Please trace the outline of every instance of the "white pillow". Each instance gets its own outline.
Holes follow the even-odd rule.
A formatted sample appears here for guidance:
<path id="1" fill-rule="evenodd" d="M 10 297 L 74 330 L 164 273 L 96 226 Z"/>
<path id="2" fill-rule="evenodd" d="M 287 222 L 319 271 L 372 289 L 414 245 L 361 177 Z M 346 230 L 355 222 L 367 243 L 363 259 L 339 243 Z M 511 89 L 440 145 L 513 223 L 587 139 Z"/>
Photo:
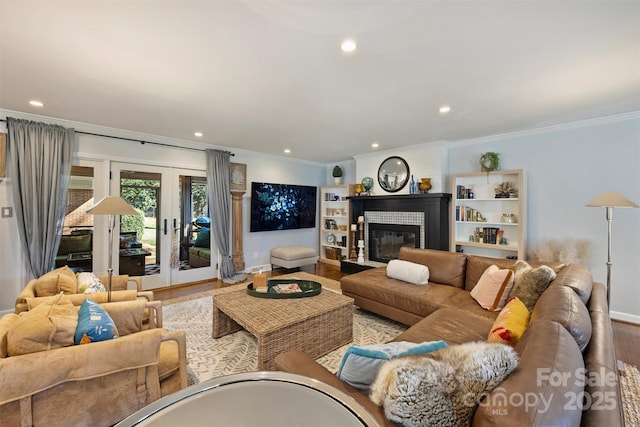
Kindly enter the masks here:
<path id="1" fill-rule="evenodd" d="M 429 270 L 427 266 L 402 260 L 391 260 L 387 266 L 387 276 L 396 279 L 418 285 L 424 285 L 428 283 L 429 277 Z"/>
<path id="2" fill-rule="evenodd" d="M 81 272 L 77 274 L 77 289 L 78 293 L 84 293 L 86 294 L 91 293 L 106 292 L 105 288 L 101 281 L 96 277 L 94 273 L 90 272 Z"/>
<path id="3" fill-rule="evenodd" d="M 495 265 L 490 265 L 485 271 L 474 288 L 470 292 L 471 296 L 485 309 L 489 311 L 499 311 L 505 306 L 506 300 L 514 284 L 514 274 L 512 270 L 508 269 L 501 269 Z"/>

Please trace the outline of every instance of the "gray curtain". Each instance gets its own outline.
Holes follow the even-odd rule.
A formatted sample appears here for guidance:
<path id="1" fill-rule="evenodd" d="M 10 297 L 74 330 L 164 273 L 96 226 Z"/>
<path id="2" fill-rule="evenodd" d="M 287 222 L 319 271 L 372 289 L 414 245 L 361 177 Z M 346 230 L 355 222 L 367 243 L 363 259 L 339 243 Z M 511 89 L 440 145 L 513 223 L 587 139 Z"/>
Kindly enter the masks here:
<path id="1" fill-rule="evenodd" d="M 231 219 L 230 163 L 230 153 L 225 151 L 206 149 L 207 165 L 207 178 L 209 207 L 211 214 L 211 225 L 215 241 L 221 256 L 220 274 L 222 279 L 234 277 L 235 271 L 231 255 L 230 235 Z"/>
<path id="2" fill-rule="evenodd" d="M 7 118 L 8 134 L 8 149 L 11 160 L 11 177 L 18 230 L 26 262 L 34 277 L 39 277 L 52 269 L 59 244 L 64 222 L 72 161 L 75 131 L 60 126 L 17 119 Z"/>

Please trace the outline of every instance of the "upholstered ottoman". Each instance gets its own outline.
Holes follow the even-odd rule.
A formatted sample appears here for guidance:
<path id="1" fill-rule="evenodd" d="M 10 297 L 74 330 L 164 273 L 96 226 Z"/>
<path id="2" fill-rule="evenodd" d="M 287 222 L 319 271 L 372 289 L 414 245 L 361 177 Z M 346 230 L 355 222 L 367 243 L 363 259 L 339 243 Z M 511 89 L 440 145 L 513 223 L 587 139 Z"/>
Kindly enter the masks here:
<path id="1" fill-rule="evenodd" d="M 271 256 L 270 261 L 273 269 L 274 265 L 289 269 L 299 267 L 306 265 L 314 264 L 314 268 L 318 260 L 317 250 L 312 248 L 300 246 L 287 246 L 283 247 L 279 247 L 271 249 Z"/>

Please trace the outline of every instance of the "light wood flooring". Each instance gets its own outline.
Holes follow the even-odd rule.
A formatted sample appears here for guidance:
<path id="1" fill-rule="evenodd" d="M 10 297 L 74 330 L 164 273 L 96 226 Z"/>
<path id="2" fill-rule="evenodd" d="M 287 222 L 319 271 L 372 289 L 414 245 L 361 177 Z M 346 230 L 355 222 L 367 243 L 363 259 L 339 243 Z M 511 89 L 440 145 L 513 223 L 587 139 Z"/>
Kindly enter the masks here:
<path id="1" fill-rule="evenodd" d="M 640 325 L 627 323 L 613 320 L 612 323 L 614 334 L 614 342 L 618 359 L 626 363 L 640 367 Z M 221 287 L 226 286 L 222 281 L 214 280 L 204 282 L 155 290 L 154 293 L 156 300 L 164 300 L 186 296 Z M 335 280 L 340 280 L 345 274 L 341 273 L 339 267 L 323 263 L 318 263 L 314 272 L 314 266 L 302 267 L 303 271 L 316 274 L 321 276 Z M 268 273 L 269 277 L 285 274 L 295 270 L 277 269 Z"/>

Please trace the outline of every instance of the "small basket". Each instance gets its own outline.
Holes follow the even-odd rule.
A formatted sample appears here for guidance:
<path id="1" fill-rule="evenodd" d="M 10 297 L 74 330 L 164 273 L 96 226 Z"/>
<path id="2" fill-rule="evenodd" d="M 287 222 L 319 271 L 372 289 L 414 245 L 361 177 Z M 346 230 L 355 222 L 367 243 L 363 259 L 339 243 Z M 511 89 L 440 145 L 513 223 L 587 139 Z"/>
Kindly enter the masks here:
<path id="1" fill-rule="evenodd" d="M 342 258 L 342 253 L 340 249 L 331 247 L 326 247 L 325 250 L 326 258 L 332 260 L 341 260 Z"/>

